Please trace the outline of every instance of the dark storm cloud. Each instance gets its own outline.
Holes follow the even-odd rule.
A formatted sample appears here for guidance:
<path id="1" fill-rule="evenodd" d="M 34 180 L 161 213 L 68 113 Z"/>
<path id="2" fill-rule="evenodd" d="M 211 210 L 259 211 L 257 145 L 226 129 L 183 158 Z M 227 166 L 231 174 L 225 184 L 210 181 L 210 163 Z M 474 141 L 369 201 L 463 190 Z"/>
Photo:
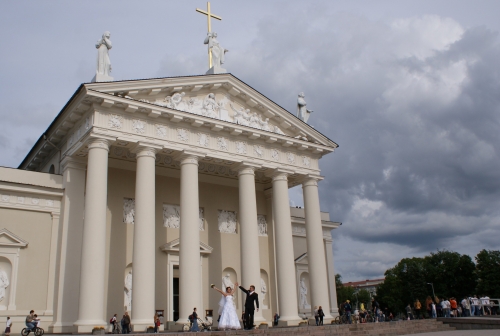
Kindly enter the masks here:
<path id="1" fill-rule="evenodd" d="M 336 270 L 347 280 L 379 276 L 403 257 L 418 255 L 445 248 L 474 255 L 482 248 L 497 248 L 500 240 L 500 131 L 500 47 L 497 2 L 483 2 L 481 6 L 464 2 L 431 1 L 331 2 L 266 1 L 242 2 L 214 0 L 211 8 L 225 19 L 214 24 L 222 45 L 230 50 L 225 67 L 232 73 L 293 113 L 296 109 L 297 92 L 305 91 L 308 107 L 314 110 L 309 123 L 340 144 L 340 148 L 321 160 L 322 173 L 326 178 L 320 185 L 322 210 L 330 212 L 332 220 L 345 223 L 333 232 Z M 3 66 L 0 95 L 0 141 L 2 165 L 16 166 L 81 82 L 88 81 L 93 76 L 95 57 L 94 42 L 105 29 L 112 32 L 113 49 L 111 57 L 115 79 L 131 79 L 167 76 L 201 74 L 206 71 L 206 47 L 202 44 L 207 22 L 194 11 L 197 2 L 147 1 L 154 11 L 144 6 L 138 9 L 135 2 L 108 1 L 96 7 L 94 2 L 55 2 L 51 5 L 16 2 L 0 4 L 0 34 L 5 46 L 0 54 Z M 301 189 L 290 191 L 293 199 L 299 206 Z"/>

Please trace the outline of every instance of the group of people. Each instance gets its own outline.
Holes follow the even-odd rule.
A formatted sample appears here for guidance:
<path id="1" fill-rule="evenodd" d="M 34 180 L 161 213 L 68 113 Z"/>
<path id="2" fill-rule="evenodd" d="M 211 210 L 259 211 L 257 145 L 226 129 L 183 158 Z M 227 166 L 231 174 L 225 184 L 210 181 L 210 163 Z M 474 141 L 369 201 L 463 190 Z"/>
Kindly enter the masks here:
<path id="1" fill-rule="evenodd" d="M 429 295 L 425 302 L 425 310 L 426 308 L 428 318 L 445 317 L 465 317 L 497 314 L 498 307 L 492 305 L 489 297 L 485 295 L 479 298 L 475 295 L 471 297 L 464 297 L 460 300 L 454 297 L 446 298 L 438 298 L 437 296 L 432 299 Z M 423 307 L 420 301 L 417 299 L 413 305 L 415 317 L 412 310 L 411 303 L 406 306 L 407 319 L 419 319 L 424 317 L 422 309 Z"/>
<path id="2" fill-rule="evenodd" d="M 117 314 L 114 314 L 112 318 L 110 319 L 110 323 L 113 327 L 113 333 L 117 333 L 128 334 L 131 332 L 131 320 L 130 315 L 126 311 L 119 323 L 117 319 Z"/>
<path id="3" fill-rule="evenodd" d="M 368 319 L 367 318 L 370 313 L 373 318 L 373 322 L 382 322 L 386 320 L 393 320 L 393 314 L 386 309 L 382 311 L 378 302 L 372 297 L 371 304 L 371 310 L 368 310 L 367 306 L 365 302 L 361 302 L 359 310 L 353 308 L 349 299 L 340 304 L 339 309 L 341 315 L 345 315 L 347 320 L 347 324 L 352 324 L 352 316 L 353 314 L 360 323 L 367 323 Z"/>

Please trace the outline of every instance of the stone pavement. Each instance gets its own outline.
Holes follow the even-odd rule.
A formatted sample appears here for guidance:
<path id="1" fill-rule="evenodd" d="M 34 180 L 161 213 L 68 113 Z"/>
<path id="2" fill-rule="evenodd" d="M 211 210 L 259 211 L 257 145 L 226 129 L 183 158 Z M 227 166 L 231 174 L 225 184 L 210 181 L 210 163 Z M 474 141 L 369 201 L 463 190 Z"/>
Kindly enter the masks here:
<path id="1" fill-rule="evenodd" d="M 411 334 L 413 336 L 496 336 L 500 335 L 500 330 L 455 330 L 453 331 L 447 331 L 433 332 L 427 333 Z"/>

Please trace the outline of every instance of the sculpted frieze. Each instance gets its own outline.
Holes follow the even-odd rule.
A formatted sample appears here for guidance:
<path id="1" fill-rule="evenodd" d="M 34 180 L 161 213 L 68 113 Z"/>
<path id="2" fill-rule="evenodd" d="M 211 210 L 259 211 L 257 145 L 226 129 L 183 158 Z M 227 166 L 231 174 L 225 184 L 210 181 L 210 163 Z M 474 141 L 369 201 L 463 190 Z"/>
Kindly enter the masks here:
<path id="1" fill-rule="evenodd" d="M 132 123 L 132 128 L 136 133 L 140 134 L 144 134 L 146 131 L 146 123 L 140 120 L 138 120 L 134 119 Z"/>
<path id="2" fill-rule="evenodd" d="M 163 217 L 164 227 L 171 228 L 176 228 L 176 229 L 180 228 L 181 223 L 180 220 L 180 206 L 176 205 L 167 204 L 163 204 Z M 204 232 L 204 209 L 199 207 L 199 230 Z"/>
<path id="3" fill-rule="evenodd" d="M 218 224 L 219 232 L 224 233 L 232 234 L 236 234 L 237 232 L 237 225 L 236 212 L 232 211 L 220 210 L 218 210 Z"/>
<path id="4" fill-rule="evenodd" d="M 134 224 L 135 222 L 135 199 L 129 198 L 124 198 L 123 211 L 123 222 L 126 224 Z"/>
<path id="5" fill-rule="evenodd" d="M 156 135 L 161 138 L 166 138 L 167 136 L 167 128 L 164 126 L 160 125 L 156 125 Z"/>

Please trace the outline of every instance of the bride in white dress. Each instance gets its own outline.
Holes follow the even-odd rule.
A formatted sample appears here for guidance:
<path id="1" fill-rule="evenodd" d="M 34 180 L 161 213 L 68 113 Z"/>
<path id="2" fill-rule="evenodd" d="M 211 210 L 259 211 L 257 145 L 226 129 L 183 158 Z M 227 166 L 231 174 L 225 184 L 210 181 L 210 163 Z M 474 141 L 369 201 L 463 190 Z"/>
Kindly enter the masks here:
<path id="1" fill-rule="evenodd" d="M 220 314 L 220 317 L 218 327 L 219 330 L 234 330 L 241 329 L 240 321 L 238 317 L 233 299 L 233 294 L 238 287 L 238 283 L 236 282 L 233 290 L 231 287 L 227 287 L 225 292 L 217 288 L 212 284 L 211 287 L 222 294 L 224 301 L 224 305 Z"/>

